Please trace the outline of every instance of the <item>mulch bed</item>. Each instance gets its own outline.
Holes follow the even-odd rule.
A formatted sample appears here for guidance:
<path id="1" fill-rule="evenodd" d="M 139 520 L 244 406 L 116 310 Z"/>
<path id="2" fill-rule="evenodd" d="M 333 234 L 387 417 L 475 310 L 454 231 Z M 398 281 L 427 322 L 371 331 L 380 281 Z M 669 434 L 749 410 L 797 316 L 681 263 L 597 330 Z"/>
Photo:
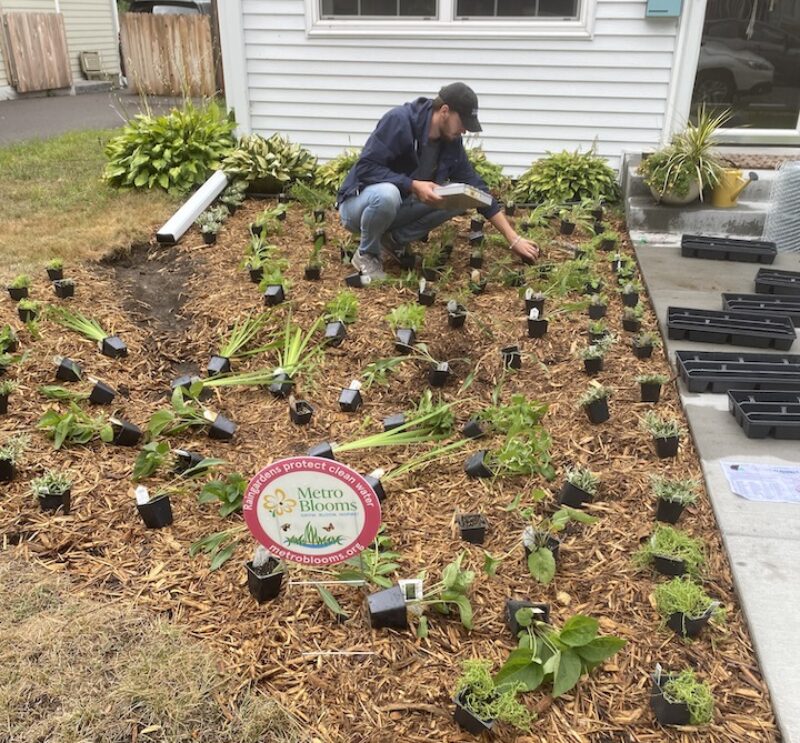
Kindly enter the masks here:
<path id="1" fill-rule="evenodd" d="M 558 475 L 551 484 L 538 477 L 472 481 L 462 472 L 465 454 L 387 484 L 382 520 L 404 567 L 399 577 L 414 577 L 424 568 L 431 582 L 464 549 L 467 566 L 478 573 L 471 593 L 476 628 L 468 633 L 456 619 L 431 615 L 429 638 L 419 641 L 412 632 L 371 631 L 362 588 L 337 587 L 332 590 L 351 618 L 340 624 L 330 615 L 313 586 L 294 583 L 320 576 L 294 567 L 279 599 L 259 607 L 248 594 L 243 563 L 253 552 L 249 539 L 220 570 L 211 573 L 207 556 L 189 557 L 189 545 L 204 535 L 242 524 L 238 515 L 222 520 L 215 505 L 198 505 L 193 491 L 173 500 L 174 526 L 165 530 L 146 531 L 135 510 L 129 482 L 136 451 L 97 443 L 54 451 L 50 440 L 35 432 L 17 480 L 4 488 L 0 527 L 4 547 L 70 577 L 94 596 L 129 599 L 170 617 L 217 648 L 244 685 L 253 682 L 288 707 L 320 741 L 470 741 L 451 719 L 451 692 L 463 659 L 487 658 L 496 671 L 516 643 L 503 622 L 504 603 L 510 597 L 549 602 L 556 626 L 578 612 L 598 618 L 603 632 L 624 636 L 627 646 L 566 696 L 553 701 L 543 688 L 522 698 L 540 714 L 527 738 L 499 725 L 496 740 L 621 742 L 778 740 L 778 734 L 710 506 L 705 496 L 683 516 L 679 527 L 706 540 L 709 560 L 703 585 L 728 608 L 728 624 L 688 643 L 661 627 L 650 597 L 658 575 L 634 570 L 630 558 L 654 527 L 649 475 L 703 478 L 692 442 L 684 439 L 678 459 L 659 460 L 637 421 L 650 406 L 638 402 L 637 373 L 671 373 L 661 350 L 650 360 L 636 360 L 621 325 L 622 303 L 612 291 L 608 323 L 618 338 L 598 379 L 615 389 L 609 423 L 594 427 L 574 404 L 589 382 L 574 351 L 585 344 L 586 313 L 558 314 L 543 339 L 528 339 L 519 291 L 493 282 L 484 294 L 469 299 L 470 316 L 463 331 L 447 328 L 442 290 L 419 335 L 435 356 L 453 359 L 457 380 L 442 391 L 461 423 L 490 402 L 494 386 L 503 377 L 501 400 L 518 391 L 551 406 L 544 422 L 553 439 L 551 451 Z M 30 431 L 50 403 L 35 392 L 39 385 L 53 383 L 53 355 L 69 356 L 121 392 L 117 413 L 145 428 L 151 414 L 168 405 L 169 382 L 181 373 L 203 368 L 234 319 L 262 307 L 260 294 L 241 266 L 249 222 L 268 204 L 251 200 L 223 226 L 217 246 L 204 246 L 194 230 L 177 247 L 140 250 L 124 263 L 66 267 L 78 284 L 73 306 L 125 338 L 131 355 L 117 362 L 100 355 L 92 343 L 43 320 L 40 340 L 32 343 L 9 300 L 3 302 L 0 320 L 17 326 L 29 359 L 14 373 L 22 384 L 0 424 L 0 443 L 13 432 Z M 291 425 L 286 402 L 254 389 L 223 389 L 207 404 L 239 424 L 233 444 L 215 442 L 194 431 L 173 438 L 170 444 L 228 460 L 222 472 L 239 471 L 249 477 L 270 462 L 325 440 L 342 442 L 379 429 L 382 417 L 412 408 L 427 385 L 425 368 L 405 363 L 386 387 L 374 386 L 364 392 L 365 406 L 356 415 L 339 412 L 337 394 L 373 360 L 395 355 L 392 334 L 384 318 L 393 306 L 416 299 L 414 289 L 388 285 L 359 291 L 359 316 L 342 347 L 328 350 L 313 385 L 298 390 L 317 407 L 310 427 Z M 586 465 L 601 476 L 601 491 L 590 511 L 601 518 L 595 525 L 567 529 L 555 579 L 548 587 L 535 583 L 524 566 L 520 537 L 525 522 L 507 507 L 516 495 L 542 486 L 557 494 L 565 466 Z M 312 241 L 299 208 L 294 205 L 276 242 L 291 260 L 289 302 L 274 310 L 278 329 L 291 307 L 293 319 L 306 329 L 341 288 L 351 268 L 340 263 L 336 241 L 346 236 L 334 215 L 329 215 L 322 282 L 304 282 L 302 272 Z M 717 704 L 715 723 L 700 730 L 660 728 L 649 709 L 650 674 L 658 661 L 668 670 L 692 666 L 713 686 Z M 38 510 L 26 482 L 48 466 L 69 469 L 77 475 L 70 516 L 47 516 Z M 490 523 L 485 549 L 496 556 L 510 553 L 493 579 L 482 573 L 483 549 L 460 541 L 453 519 L 456 511 L 483 511 Z M 343 455 L 341 460 L 363 472 L 404 462 L 413 451 L 380 449 Z M 463 285 L 468 275 L 467 223 L 463 219 L 452 262 L 456 284 Z M 515 374 L 503 376 L 499 348 L 512 343 L 524 348 L 523 368 Z M 674 381 L 665 387 L 657 412 L 684 419 Z M 275 365 L 263 356 L 234 364 L 237 370 Z M 42 300 L 50 296 L 43 269 L 31 293 Z M 555 261 L 568 253 L 555 237 L 544 252 Z M 645 296 L 645 329 L 657 330 L 655 315 Z M 486 265 L 507 254 L 503 248 L 489 247 Z M 609 287 L 615 283 L 605 259 L 599 269 Z M 459 394 L 460 385 L 477 366 L 474 384 Z M 167 478 L 158 476 L 145 483 L 153 490 Z M 536 506 L 542 516 L 555 501 Z M 488 447 L 485 439 L 468 450 Z"/>

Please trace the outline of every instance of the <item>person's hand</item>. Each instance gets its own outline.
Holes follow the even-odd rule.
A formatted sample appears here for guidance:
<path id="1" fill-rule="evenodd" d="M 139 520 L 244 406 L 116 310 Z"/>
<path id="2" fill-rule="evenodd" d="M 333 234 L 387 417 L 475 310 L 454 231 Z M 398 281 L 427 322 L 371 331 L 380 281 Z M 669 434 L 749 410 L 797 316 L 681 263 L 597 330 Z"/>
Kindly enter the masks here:
<path id="1" fill-rule="evenodd" d="M 537 244 L 524 238 L 520 238 L 512 241 L 511 246 L 512 251 L 520 257 L 524 263 L 529 264 L 534 263 L 539 256 L 540 252 L 539 248 Z"/>
<path id="2" fill-rule="evenodd" d="M 433 191 L 439 186 L 435 182 L 429 181 L 412 180 L 412 194 L 421 202 L 431 206 L 440 206 L 444 200 Z"/>

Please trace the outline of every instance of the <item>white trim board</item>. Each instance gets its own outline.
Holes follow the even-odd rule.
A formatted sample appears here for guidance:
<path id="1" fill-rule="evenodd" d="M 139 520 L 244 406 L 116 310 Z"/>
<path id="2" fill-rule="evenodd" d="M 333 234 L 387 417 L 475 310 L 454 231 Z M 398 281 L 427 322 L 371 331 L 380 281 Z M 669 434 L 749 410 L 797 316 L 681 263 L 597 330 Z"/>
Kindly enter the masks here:
<path id="1" fill-rule="evenodd" d="M 240 136 L 251 133 L 250 104 L 247 82 L 247 66 L 242 7 L 242 0 L 225 0 L 216 4 L 217 8 L 227 108 L 234 110 L 237 123 L 236 133 Z"/>

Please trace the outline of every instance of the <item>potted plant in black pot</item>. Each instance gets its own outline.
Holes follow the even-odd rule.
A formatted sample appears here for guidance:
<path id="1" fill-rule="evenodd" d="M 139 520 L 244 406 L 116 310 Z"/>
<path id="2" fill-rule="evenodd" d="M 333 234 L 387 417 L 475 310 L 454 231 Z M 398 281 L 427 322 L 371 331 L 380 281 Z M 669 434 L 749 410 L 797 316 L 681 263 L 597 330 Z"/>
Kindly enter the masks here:
<path id="1" fill-rule="evenodd" d="M 263 301 L 266 306 L 274 306 L 283 302 L 286 298 L 286 294 L 289 288 L 290 283 L 283 274 L 288 266 L 288 260 L 275 258 L 267 262 L 262 267 L 262 278 L 259 284 L 259 288 L 263 295 Z"/>
<path id="2" fill-rule="evenodd" d="M 417 294 L 419 304 L 425 306 L 431 306 L 435 303 L 436 291 L 429 286 L 425 278 L 419 280 L 418 296 Z"/>
<path id="3" fill-rule="evenodd" d="M 49 281 L 54 282 L 63 279 L 63 260 L 59 258 L 50 259 L 45 266 Z"/>
<path id="4" fill-rule="evenodd" d="M 49 469 L 41 476 L 30 481 L 31 492 L 37 499 L 42 511 L 56 511 L 60 509 L 64 515 L 69 514 L 71 501 L 71 489 L 73 482 L 70 473 L 61 470 Z"/>
<path id="5" fill-rule="evenodd" d="M 13 480 L 16 474 L 18 465 L 30 442 L 30 436 L 23 434 L 18 434 L 9 438 L 0 448 L 0 482 L 9 482 Z"/>
<path id="6" fill-rule="evenodd" d="M 106 332 L 96 320 L 88 318 L 78 311 L 70 311 L 62 307 L 51 307 L 50 314 L 55 321 L 67 329 L 77 332 L 96 342 L 102 354 L 114 358 L 120 358 L 128 355 L 127 345 L 116 335 Z"/>
<path id="7" fill-rule="evenodd" d="M 583 508 L 594 500 L 600 480 L 598 476 L 583 467 L 567 468 L 565 475 L 566 481 L 559 492 L 558 501 L 560 505 L 576 508 Z"/>
<path id="8" fill-rule="evenodd" d="M 423 254 L 422 258 L 421 267 L 423 278 L 428 281 L 435 281 L 439 278 L 447 260 L 443 252 L 441 245 L 433 245 Z"/>
<path id="9" fill-rule="evenodd" d="M 640 398 L 642 402 L 653 403 L 657 403 L 660 398 L 661 388 L 669 379 L 666 375 L 655 373 L 648 373 L 635 376 L 635 380 L 640 386 Z"/>
<path id="10" fill-rule="evenodd" d="M 19 274 L 8 284 L 7 289 L 12 300 L 15 301 L 19 301 L 28 297 L 31 280 L 29 276 L 25 274 Z"/>
<path id="11" fill-rule="evenodd" d="M 642 325 L 643 309 L 640 304 L 633 307 L 625 307 L 623 311 L 622 322 L 623 328 L 626 332 L 635 333 L 639 333 Z"/>
<path id="12" fill-rule="evenodd" d="M 644 290 L 642 286 L 639 282 L 633 281 L 627 281 L 620 287 L 620 296 L 624 307 L 633 308 L 639 304 L 640 293 Z"/>
<path id="13" fill-rule="evenodd" d="M 75 288 L 75 284 L 74 280 L 67 278 L 54 281 L 52 283 L 55 295 L 62 300 L 74 296 Z"/>
<path id="14" fill-rule="evenodd" d="M 652 435 L 655 444 L 656 452 L 659 458 L 667 458 L 676 457 L 678 453 L 679 443 L 683 430 L 678 420 L 663 418 L 652 410 L 646 412 L 640 422 L 641 428 Z"/>
<path id="15" fill-rule="evenodd" d="M 521 632 L 527 631 L 527 626 L 535 622 L 540 622 L 548 625 L 550 618 L 550 606 L 546 603 L 538 603 L 522 599 L 507 599 L 504 613 L 507 626 L 515 638 L 519 637 Z M 518 612 L 524 613 L 518 616 Z"/>
<path id="16" fill-rule="evenodd" d="M 524 293 L 525 311 L 528 315 L 532 309 L 537 309 L 540 316 L 543 315 L 544 307 L 546 298 L 544 293 L 535 291 L 531 288 L 527 288 Z"/>
<path id="17" fill-rule="evenodd" d="M 223 224 L 218 219 L 216 214 L 206 211 L 201 214 L 195 221 L 196 226 L 199 228 L 203 241 L 207 245 L 211 245 L 216 244 L 217 236 Z"/>
<path id="18" fill-rule="evenodd" d="M 269 553 L 264 546 L 258 545 L 255 550 L 252 561 L 245 563 L 247 575 L 248 589 L 252 597 L 260 604 L 273 599 L 279 595 L 286 568 L 284 563 Z"/>
<path id="19" fill-rule="evenodd" d="M 592 294 L 589 298 L 588 313 L 590 320 L 600 320 L 605 317 L 607 312 L 608 300 L 606 295 L 602 293 Z"/>
<path id="20" fill-rule="evenodd" d="M 596 343 L 604 340 L 610 333 L 607 325 L 604 320 L 593 320 L 588 323 L 588 328 L 587 330 L 589 337 L 591 343 Z"/>
<path id="21" fill-rule="evenodd" d="M 693 670 L 687 669 L 679 673 L 662 673 L 660 665 L 653 676 L 653 685 L 651 695 L 651 706 L 658 722 L 664 725 L 706 725 L 714 719 L 714 697 L 708 685 L 698 680 Z"/>
<path id="22" fill-rule="evenodd" d="M 523 683 L 507 683 L 496 685 L 489 671 L 490 662 L 481 660 L 470 660 L 462 662 L 463 672 L 456 683 L 454 701 L 456 706 L 453 718 L 461 728 L 474 735 L 491 732 L 496 722 L 506 723 L 522 731 L 529 731 L 533 717 L 529 710 L 517 700 L 517 694 L 525 688 Z"/>
<path id="23" fill-rule="evenodd" d="M 594 238 L 590 242 L 590 246 L 605 252 L 609 252 L 616 249 L 618 245 L 620 237 L 619 233 L 613 230 L 605 229 L 600 233 L 596 233 Z"/>
<path id="24" fill-rule="evenodd" d="M 313 242 L 313 246 L 304 270 L 304 278 L 307 280 L 319 280 L 321 277 L 321 266 L 322 268 L 321 252 L 325 242 L 322 236 L 315 236 Z"/>
<path id="25" fill-rule="evenodd" d="M 590 274 L 586 279 L 583 289 L 583 294 L 592 296 L 601 293 L 604 285 L 602 280 L 598 275 Z"/>
<path id="26" fill-rule="evenodd" d="M 9 324 L 5 324 L 0 330 L 0 353 L 13 353 L 17 351 L 19 347 L 19 338 L 14 328 Z"/>
<path id="27" fill-rule="evenodd" d="M 463 327 L 467 316 L 467 310 L 465 306 L 456 299 L 450 299 L 447 303 L 448 325 L 452 328 L 459 328 Z"/>
<path id="28" fill-rule="evenodd" d="M 362 385 L 359 380 L 352 380 L 348 387 L 341 389 L 338 401 L 340 409 L 344 412 L 357 412 L 363 403 L 362 395 L 360 390 Z"/>
<path id="29" fill-rule="evenodd" d="M 395 333 L 395 347 L 398 352 L 403 354 L 410 353 L 416 342 L 416 333 L 423 324 L 425 316 L 425 306 L 417 304 L 409 303 L 398 306 L 392 310 L 386 318 L 390 326 Z"/>
<path id="30" fill-rule="evenodd" d="M 470 277 L 467 283 L 467 287 L 472 294 L 478 295 L 484 292 L 488 284 L 488 279 L 482 277 L 480 271 L 474 268 L 470 273 Z"/>
<path id="31" fill-rule="evenodd" d="M 234 323 L 221 343 L 217 353 L 212 355 L 207 366 L 207 375 L 210 377 L 231 372 L 231 360 L 247 354 L 247 348 L 271 318 L 266 312 L 265 312 L 247 316 L 243 319 Z"/>
<path id="32" fill-rule="evenodd" d="M 608 420 L 610 416 L 608 405 L 608 400 L 612 393 L 612 389 L 592 380 L 587 390 L 579 399 L 578 406 L 584 410 L 591 423 L 596 424 L 602 423 Z"/>
<path id="33" fill-rule="evenodd" d="M 634 563 L 637 567 L 652 566 L 661 574 L 673 576 L 682 575 L 687 573 L 698 578 L 705 561 L 703 540 L 693 538 L 683 532 L 668 525 L 658 524 L 649 539 L 640 548 L 634 556 Z"/>
<path id="34" fill-rule="evenodd" d="M 297 425 L 304 425 L 308 424 L 313 416 L 314 409 L 308 401 L 300 399 L 296 399 L 293 395 L 289 395 L 289 404 L 290 420 Z"/>
<path id="35" fill-rule="evenodd" d="M 549 320 L 540 316 L 540 311 L 534 307 L 528 312 L 527 323 L 528 338 L 541 338 L 546 334 L 549 326 Z"/>
<path id="36" fill-rule="evenodd" d="M 512 345 L 501 348 L 501 358 L 504 369 L 512 369 L 519 370 L 522 366 L 522 354 L 518 345 Z"/>
<path id="37" fill-rule="evenodd" d="M 661 341 L 658 335 L 652 332 L 644 331 L 637 334 L 632 340 L 631 344 L 634 354 L 638 358 L 650 358 L 654 348 L 661 346 Z"/>
<path id="38" fill-rule="evenodd" d="M 594 524 L 598 519 L 579 510 L 564 506 L 552 514 L 549 518 L 543 518 L 536 523 L 525 528 L 522 534 L 522 543 L 527 567 L 531 576 L 540 583 L 547 584 L 551 582 L 555 574 L 558 556 L 561 543 L 557 535 L 572 521 L 585 524 Z"/>
<path id="39" fill-rule="evenodd" d="M 696 480 L 689 479 L 677 480 L 672 480 L 654 475 L 651 479 L 651 486 L 653 494 L 657 499 L 657 504 L 655 516 L 656 520 L 671 524 L 676 524 L 685 507 L 694 504 L 698 497 L 697 489 L 699 484 Z"/>
<path id="40" fill-rule="evenodd" d="M 693 638 L 698 636 L 706 625 L 711 621 L 724 621 L 725 611 L 719 602 L 708 596 L 701 586 L 688 576 L 674 578 L 668 582 L 657 585 L 654 590 L 656 608 L 667 626 L 680 636 Z"/>
<path id="41" fill-rule="evenodd" d="M 486 532 L 488 528 L 488 521 L 484 515 L 480 513 L 458 513 L 456 516 L 456 523 L 460 533 L 461 539 L 473 544 L 481 544 L 485 541 Z"/>
<path id="42" fill-rule="evenodd" d="M 18 316 L 23 323 L 28 323 L 35 322 L 38 318 L 41 310 L 41 306 L 39 302 L 28 298 L 22 298 L 17 305 Z"/>
<path id="43" fill-rule="evenodd" d="M 173 516 L 169 493 L 165 492 L 157 493 L 155 497 L 151 498 L 148 490 L 144 485 L 140 485 L 135 488 L 134 492 L 137 510 L 146 527 L 152 529 L 165 528 L 173 523 Z"/>
<path id="44" fill-rule="evenodd" d="M 0 415 L 5 415 L 8 411 L 8 405 L 9 397 L 18 387 L 18 383 L 14 380 L 2 380 L 0 383 Z"/>
<path id="45" fill-rule="evenodd" d="M 585 372 L 590 375 L 595 375 L 602 371 L 604 367 L 604 358 L 613 343 L 612 336 L 606 336 L 602 341 L 591 344 L 578 350 L 578 355 L 583 361 Z"/>

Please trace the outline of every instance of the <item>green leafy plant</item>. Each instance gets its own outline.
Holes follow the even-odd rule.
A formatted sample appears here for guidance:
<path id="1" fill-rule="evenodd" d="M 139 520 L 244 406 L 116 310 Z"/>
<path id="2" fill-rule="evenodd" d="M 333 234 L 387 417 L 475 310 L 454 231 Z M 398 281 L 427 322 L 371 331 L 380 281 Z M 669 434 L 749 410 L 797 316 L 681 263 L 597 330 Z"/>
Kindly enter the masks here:
<path id="1" fill-rule="evenodd" d="M 705 562 L 703 540 L 693 538 L 681 531 L 670 526 L 659 524 L 655 529 L 647 543 L 640 548 L 634 556 L 634 564 L 638 567 L 643 567 L 649 565 L 655 556 L 664 557 L 670 559 L 683 561 L 689 574 L 697 578 Z"/>
<path id="2" fill-rule="evenodd" d="M 382 527 L 372 544 L 358 555 L 345 561 L 336 574 L 338 580 L 345 581 L 362 581 L 380 588 L 389 588 L 394 584 L 388 576 L 394 573 L 401 567 L 397 560 L 401 557 L 400 553 L 393 550 L 390 537 L 384 533 Z"/>
<path id="3" fill-rule="evenodd" d="M 45 471 L 42 476 L 35 478 L 30 481 L 31 492 L 37 497 L 50 495 L 63 494 L 72 487 L 73 481 L 73 475 L 68 471 L 50 469 Z"/>
<path id="4" fill-rule="evenodd" d="M 686 704 L 689 710 L 690 718 L 690 724 L 697 725 L 709 724 L 713 720 L 714 710 L 714 700 L 713 695 L 708 685 L 699 681 L 692 669 L 686 669 L 676 675 L 672 675 L 662 683 L 662 693 L 668 702 Z"/>
<path id="5" fill-rule="evenodd" d="M 594 618 L 578 614 L 568 619 L 560 630 L 535 620 L 531 609 L 522 609 L 516 614 L 517 621 L 528 631 L 520 636 L 518 648 L 511 653 L 495 678 L 495 683 L 502 688 L 507 684 L 520 685 L 522 691 L 534 691 L 545 683 L 552 683 L 552 697 L 559 697 L 573 689 L 578 683 L 581 677 L 588 674 L 623 648 L 626 643 L 622 638 L 611 635 L 602 636 L 598 635 L 599 623 Z"/>
<path id="6" fill-rule="evenodd" d="M 207 426 L 213 423 L 215 416 L 212 412 L 205 409 L 195 400 L 185 398 L 183 389 L 177 386 L 171 395 L 171 408 L 157 411 L 152 415 L 148 424 L 148 432 L 151 438 L 163 435 L 170 436 L 184 431 L 191 427 L 202 426 Z"/>
<path id="7" fill-rule="evenodd" d="M 451 603 L 457 607 L 462 625 L 470 631 L 473 627 L 473 608 L 467 595 L 475 577 L 474 571 L 463 569 L 462 564 L 465 555 L 463 551 L 457 558 L 446 566 L 443 570 L 441 580 L 426 590 L 419 601 L 413 603 L 424 610 L 426 606 L 442 614 L 449 615 Z M 417 634 L 422 637 L 427 636 L 427 622 L 425 616 L 421 616 Z"/>
<path id="8" fill-rule="evenodd" d="M 11 394 L 17 390 L 19 386 L 18 382 L 14 380 L 2 380 L 0 383 L 0 396 L 7 396 Z M 0 361 L 0 366 L 2 366 L 2 361 Z"/>
<path id="9" fill-rule="evenodd" d="M 671 502 L 679 503 L 685 506 L 693 504 L 697 501 L 699 482 L 693 479 L 687 479 L 673 480 L 658 476 L 651 476 L 651 487 L 653 495 L 659 499 Z"/>
<path id="10" fill-rule="evenodd" d="M 632 307 L 624 307 L 623 312 L 623 320 L 632 321 L 641 321 L 643 317 L 644 312 L 643 308 L 641 304 L 637 304 L 636 306 Z"/>
<path id="11" fill-rule="evenodd" d="M 724 620 L 725 610 L 719 603 L 706 594 L 702 587 L 687 576 L 676 577 L 668 582 L 657 585 L 654 590 L 654 597 L 657 609 L 665 620 L 675 613 L 680 613 L 684 615 L 684 619 L 697 619 L 710 614 L 711 619 L 718 622 Z"/>
<path id="12" fill-rule="evenodd" d="M 573 203 L 575 204 L 564 205 L 559 208 L 558 213 L 559 219 L 563 222 L 573 223 L 578 231 L 591 232 L 593 222 L 589 210 L 581 203 Z"/>
<path id="13" fill-rule="evenodd" d="M 62 258 L 54 258 L 46 262 L 45 268 L 51 270 L 62 270 L 64 265 Z"/>
<path id="14" fill-rule="evenodd" d="M 555 472 L 552 466 L 550 456 L 551 437 L 540 425 L 528 431 L 527 435 L 517 434 L 507 436 L 503 444 L 497 449 L 488 453 L 485 458 L 485 464 L 496 477 L 540 474 L 549 480 L 555 476 Z"/>
<path id="15" fill-rule="evenodd" d="M 655 438 L 666 438 L 681 437 L 683 433 L 683 429 L 678 420 L 663 418 L 653 411 L 647 411 L 640 420 L 640 428 L 649 433 Z"/>
<path id="16" fill-rule="evenodd" d="M 477 717 L 483 720 L 495 720 L 506 723 L 522 731 L 529 731 L 535 717 L 517 698 L 517 693 L 524 689 L 523 683 L 513 683 L 497 684 L 490 674 L 490 662 L 482 660 L 467 660 L 462 663 L 462 674 L 457 680 L 454 693 L 461 701 L 464 707 L 468 709 Z"/>
<path id="17" fill-rule="evenodd" d="M 54 440 L 54 449 L 60 449 L 64 443 L 83 444 L 97 438 L 106 443 L 112 442 L 114 434 L 110 420 L 103 416 L 92 417 L 87 414 L 74 402 L 70 402 L 68 410 L 64 413 L 51 409 L 45 412 L 38 422 L 37 427 Z"/>
<path id="18" fill-rule="evenodd" d="M 638 348 L 651 347 L 656 348 L 661 346 L 661 340 L 659 336 L 651 331 L 644 331 L 635 335 L 632 340 L 633 345 Z"/>
<path id="19" fill-rule="evenodd" d="M 347 324 L 351 324 L 356 321 L 358 313 L 358 300 L 354 292 L 347 290 L 342 290 L 331 300 L 325 306 L 325 320 L 328 322 L 338 321 Z"/>
<path id="20" fill-rule="evenodd" d="M 490 161 L 481 146 L 472 147 L 466 148 L 467 157 L 476 174 L 480 177 L 495 196 L 502 196 L 510 190 L 511 183 L 510 179 L 503 174 L 502 166 Z"/>
<path id="21" fill-rule="evenodd" d="M 220 516 L 225 517 L 233 513 L 237 513 L 242 510 L 243 498 L 249 482 L 238 471 L 230 474 L 224 479 L 214 479 L 205 484 L 198 495 L 198 502 L 202 504 L 219 502 L 220 506 L 219 510 Z"/>
<path id="22" fill-rule="evenodd" d="M 8 285 L 9 288 L 15 289 L 30 288 L 31 282 L 30 276 L 25 274 L 21 274 L 14 277 L 14 278 Z"/>
<path id="23" fill-rule="evenodd" d="M 9 349 L 18 345 L 19 340 L 15 329 L 10 324 L 5 324 L 0 330 L 0 353 L 4 353 Z"/>
<path id="24" fill-rule="evenodd" d="M 259 283 L 259 289 L 263 292 L 269 286 L 282 286 L 286 289 L 290 288 L 291 282 L 285 277 L 284 272 L 289 268 L 289 260 L 282 258 L 276 258 L 274 257 L 263 263 L 262 267 L 262 277 Z"/>
<path id="25" fill-rule="evenodd" d="M 218 234 L 222 226 L 221 222 L 217 220 L 215 216 L 208 211 L 201 214 L 195 221 L 195 225 L 199 228 L 202 233 L 214 235 Z"/>
<path id="26" fill-rule="evenodd" d="M 244 203 L 247 189 L 247 182 L 240 180 L 235 180 L 229 183 L 229 184 L 218 198 L 219 203 L 226 207 L 229 211 L 233 211 Z"/>
<path id="27" fill-rule="evenodd" d="M 577 150 L 572 152 L 565 150 L 558 153 L 548 153 L 546 157 L 534 162 L 531 166 L 518 180 L 512 196 L 520 203 L 536 203 L 547 201 L 560 203 L 577 200 L 589 199 L 613 202 L 619 198 L 619 188 L 616 175 L 605 159 L 595 154 L 594 148 L 584 153 Z"/>
<path id="28" fill-rule="evenodd" d="M 66 328 L 79 333 L 92 340 L 99 342 L 110 336 L 97 321 L 89 318 L 77 311 L 71 311 L 61 307 L 52 307 L 49 311 L 50 317 L 56 322 Z"/>
<path id="29" fill-rule="evenodd" d="M 216 571 L 228 560 L 232 557 L 236 549 L 247 537 L 247 527 L 242 525 L 210 534 L 192 543 L 189 549 L 189 554 L 193 557 L 201 553 L 207 554 L 210 558 L 210 571 Z"/>
<path id="30" fill-rule="evenodd" d="M 363 389 L 369 389 L 373 384 L 377 384 L 385 386 L 389 384 L 389 375 L 395 371 L 406 359 L 406 357 L 400 356 L 383 359 L 379 359 L 369 363 L 360 377 L 364 380 Z"/>
<path id="31" fill-rule="evenodd" d="M 41 307 L 41 302 L 27 298 L 25 298 L 20 300 L 17 304 L 18 309 L 25 311 L 30 311 L 36 314 L 40 313 Z"/>
<path id="32" fill-rule="evenodd" d="M 0 352 L 0 374 L 4 374 L 13 364 L 17 363 L 23 359 L 23 355 L 19 354 L 12 354 L 4 352 Z"/>
<path id="33" fill-rule="evenodd" d="M 360 149 L 354 148 L 350 148 L 345 150 L 338 156 L 318 167 L 314 183 L 315 187 L 329 193 L 334 194 L 338 191 L 348 173 L 354 167 L 360 156 Z"/>
<path id="34" fill-rule="evenodd" d="M 30 444 L 30 437 L 26 434 L 18 434 L 9 438 L 0 448 L 0 460 L 8 461 L 14 464 L 18 463 Z"/>
<path id="35" fill-rule="evenodd" d="M 103 178 L 112 186 L 119 188 L 159 188 L 179 194 L 186 193 L 205 182 L 233 147 L 235 123 L 218 104 L 212 101 L 197 107 L 188 99 L 181 109 L 174 109 L 165 115 L 157 116 L 146 114 L 137 115 L 127 123 L 120 134 L 109 140 L 104 151 L 108 160 Z"/>
<path id="36" fill-rule="evenodd" d="M 496 430 L 510 436 L 529 431 L 539 426 L 548 410 L 548 404 L 529 399 L 521 393 L 514 393 L 507 404 L 496 404 L 486 408 L 477 416 L 486 422 Z"/>
<path id="37" fill-rule="evenodd" d="M 605 229 L 602 233 L 597 234 L 589 241 L 589 246 L 595 250 L 599 249 L 602 243 L 606 241 L 612 241 L 618 245 L 621 238 L 620 233 L 614 230 Z"/>
<path id="38" fill-rule="evenodd" d="M 592 381 L 586 391 L 581 395 L 578 401 L 577 407 L 585 407 L 600 400 L 606 399 L 612 396 L 613 392 L 612 388 L 604 386 L 599 383 Z"/>
<path id="39" fill-rule="evenodd" d="M 314 186 L 302 181 L 297 181 L 290 187 L 289 192 L 292 197 L 307 210 L 322 210 L 331 207 L 333 203 L 333 197 L 329 191 L 322 189 L 315 188 Z"/>
<path id="40" fill-rule="evenodd" d="M 256 181 L 263 181 L 268 193 L 278 193 L 289 183 L 299 181 L 312 182 L 316 174 L 317 160 L 310 152 L 299 145 L 292 143 L 278 132 L 266 139 L 256 134 L 241 137 L 234 151 L 223 160 L 222 167 L 228 176 L 249 182 Z"/>
<path id="41" fill-rule="evenodd" d="M 390 326 L 394 330 L 401 328 L 409 328 L 417 331 L 422 326 L 425 316 L 425 306 L 419 304 L 407 303 L 398 306 L 389 313 L 386 318 Z"/>
<path id="42" fill-rule="evenodd" d="M 522 537 L 523 546 L 528 550 L 527 564 L 531 576 L 542 584 L 550 584 L 556 572 L 556 564 L 550 544 L 551 540 L 571 522 L 587 524 L 594 524 L 598 519 L 580 510 L 564 506 L 557 510 L 548 518 L 543 518 L 536 523 L 525 528 Z"/>

